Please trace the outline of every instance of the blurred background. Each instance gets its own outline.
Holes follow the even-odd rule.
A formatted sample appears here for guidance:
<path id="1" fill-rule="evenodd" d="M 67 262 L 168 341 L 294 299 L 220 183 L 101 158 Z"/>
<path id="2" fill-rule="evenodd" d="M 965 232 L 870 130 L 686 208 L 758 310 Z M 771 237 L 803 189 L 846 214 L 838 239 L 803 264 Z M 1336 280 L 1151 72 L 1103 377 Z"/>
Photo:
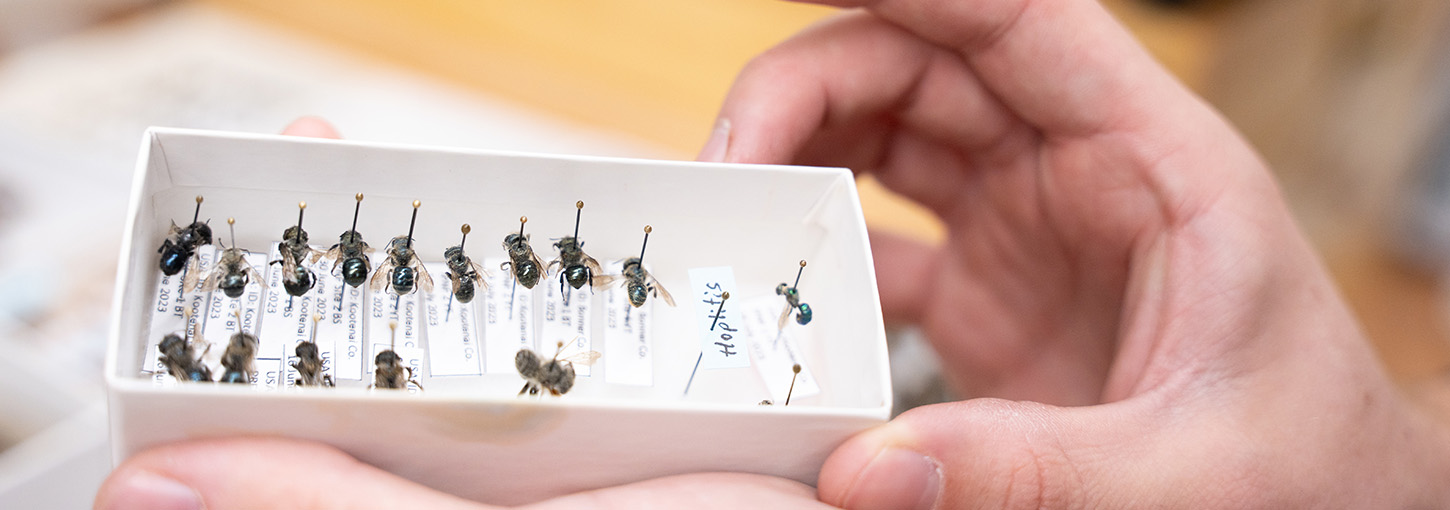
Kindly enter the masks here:
<path id="1" fill-rule="evenodd" d="M 0 494 L 0 508 L 86 508 L 109 466 L 101 369 L 116 259 L 131 176 L 143 129 L 152 125 L 273 133 L 305 113 L 329 118 L 349 139 L 542 152 L 693 159 L 734 76 L 748 59 L 833 11 L 823 8 L 762 0 L 539 2 L 336 0 L 0 0 L 0 254 L 0 357 Z M 1450 368 L 1445 277 L 1450 258 L 1450 114 L 1450 3 L 1434 0 L 1103 0 L 1170 70 L 1223 111 L 1263 153 L 1283 181 L 1286 194 L 1397 381 L 1413 392 Z M 933 376 L 933 357 L 911 330 L 891 331 L 898 409 L 952 397 Z M 939 243 L 943 232 L 932 216 L 863 179 L 862 201 L 869 225 Z"/>

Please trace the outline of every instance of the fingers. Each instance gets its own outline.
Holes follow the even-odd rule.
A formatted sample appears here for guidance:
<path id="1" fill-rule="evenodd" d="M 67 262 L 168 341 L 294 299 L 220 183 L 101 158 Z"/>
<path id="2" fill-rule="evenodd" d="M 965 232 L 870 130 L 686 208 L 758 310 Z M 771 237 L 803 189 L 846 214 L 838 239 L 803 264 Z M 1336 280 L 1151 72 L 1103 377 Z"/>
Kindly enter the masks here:
<path id="1" fill-rule="evenodd" d="M 1050 1 L 1016 0 L 827 0 L 819 3 L 864 8 L 933 42 L 961 53 L 991 92 L 1019 116 L 1045 131 L 1084 134 L 1122 127 L 1142 127 L 1139 123 L 1164 117 L 1163 109 L 1182 103 L 1181 98 L 1165 102 L 1164 95 L 1189 96 L 1096 1 L 1082 0 Z"/>
<path id="2" fill-rule="evenodd" d="M 150 509 L 202 509 L 215 510 L 269 508 L 391 508 L 481 509 L 486 507 L 435 491 L 362 463 L 333 448 L 312 442 L 271 438 L 234 438 L 194 441 L 159 447 L 132 457 L 112 472 L 98 493 L 95 508 L 99 510 Z"/>
<path id="3" fill-rule="evenodd" d="M 333 125 L 327 121 L 319 117 L 311 116 L 305 116 L 297 119 L 284 128 L 281 134 L 296 136 L 337 139 L 341 139 L 342 137 Z"/>
<path id="4" fill-rule="evenodd" d="M 812 488 L 798 482 L 769 476 L 738 473 L 709 473 L 674 476 L 611 488 L 584 492 L 558 498 L 525 507 L 530 510 L 594 508 L 613 508 L 637 510 L 688 508 L 692 509 L 783 508 L 831 508 L 816 499 L 816 493 Z"/>
<path id="5" fill-rule="evenodd" d="M 816 27 L 754 59 L 742 72 L 725 100 L 713 140 L 725 139 L 723 152 L 719 143 L 709 143 L 701 159 L 753 163 L 807 163 L 871 169 L 885 156 L 884 148 L 894 129 L 909 129 L 928 134 L 931 139 L 970 149 L 986 146 L 1005 132 L 1014 122 L 990 94 L 985 93 L 955 54 L 933 45 L 889 23 L 863 13 L 851 13 Z"/>
<path id="6" fill-rule="evenodd" d="M 912 409 L 889 424 L 849 440 L 828 459 L 819 478 L 819 496 L 823 502 L 849 509 L 1016 508 L 1061 508 L 1153 506 L 1150 502 L 1132 499 L 1145 483 L 1124 459 L 1133 458 L 1136 464 L 1149 465 L 1152 459 L 1143 452 L 1120 451 L 1116 438 L 1125 437 L 1151 444 L 1129 417 L 1115 420 L 1120 432 L 1101 427 L 1109 416 L 1132 416 L 1119 409 L 1096 408 L 1068 409 L 1037 404 L 981 399 Z M 1098 458 L 1117 458 L 1118 466 L 1098 462 Z M 1157 464 L 1150 469 L 1168 470 L 1169 466 Z"/>
<path id="7" fill-rule="evenodd" d="M 936 292 L 932 289 L 941 259 L 941 248 L 936 248 L 896 234 L 874 230 L 869 232 L 872 253 L 884 319 L 888 323 L 914 323 L 919 321 L 924 298 Z"/>

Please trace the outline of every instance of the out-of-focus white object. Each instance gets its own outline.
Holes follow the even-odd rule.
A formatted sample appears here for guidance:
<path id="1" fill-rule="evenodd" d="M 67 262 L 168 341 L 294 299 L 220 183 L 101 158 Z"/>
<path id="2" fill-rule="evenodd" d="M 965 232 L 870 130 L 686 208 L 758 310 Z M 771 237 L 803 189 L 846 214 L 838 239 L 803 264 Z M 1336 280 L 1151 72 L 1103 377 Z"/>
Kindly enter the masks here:
<path id="1" fill-rule="evenodd" d="M 0 51 L 11 49 L 36 42 L 81 28 L 100 19 L 128 9 L 132 9 L 156 2 L 158 0 L 0 0 Z"/>

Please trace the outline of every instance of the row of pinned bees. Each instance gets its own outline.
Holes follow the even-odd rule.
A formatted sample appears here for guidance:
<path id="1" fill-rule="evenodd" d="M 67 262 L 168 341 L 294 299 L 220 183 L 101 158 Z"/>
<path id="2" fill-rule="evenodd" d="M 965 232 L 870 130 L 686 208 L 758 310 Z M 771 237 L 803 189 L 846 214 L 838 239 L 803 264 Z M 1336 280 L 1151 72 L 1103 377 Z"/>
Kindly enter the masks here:
<path id="1" fill-rule="evenodd" d="M 385 261 L 374 271 L 367 254 L 373 251 L 356 229 L 363 194 L 358 194 L 351 228 L 340 234 L 338 242 L 325 252 L 312 248 L 303 225 L 306 202 L 299 203 L 298 223 L 283 230 L 279 248 L 283 288 L 290 296 L 301 297 L 312 289 L 318 280 L 309 265 L 323 259 L 332 260 L 331 271 L 354 289 L 366 282 L 374 293 L 386 288 L 398 295 L 410 294 L 420 288 L 430 293 L 434 282 L 413 247 L 413 232 L 421 202 L 414 200 L 408 235 L 393 237 L 387 244 Z M 606 275 L 597 260 L 585 253 L 577 231 L 584 203 L 578 201 L 574 235 L 561 238 L 553 245 L 559 256 L 546 265 L 530 245 L 530 236 L 523 231 L 529 219 L 521 216 L 519 232 L 509 232 L 501 242 L 509 258 L 499 268 L 513 276 L 514 283 L 530 289 L 556 275 L 562 292 L 566 285 L 578 290 L 588 283 L 598 290 L 622 282 L 631 305 L 639 308 L 652 296 L 674 306 L 674 299 L 644 267 L 643 258 L 652 227 L 645 226 L 640 256 L 624 259 L 620 275 Z M 203 292 L 221 291 L 230 298 L 242 297 L 248 284 L 262 280 L 233 239 L 202 283 L 198 247 L 211 244 L 214 238 L 209 223 L 199 220 L 203 197 L 197 196 L 193 222 L 182 228 L 173 222 L 159 249 L 159 269 L 169 277 L 185 271 L 182 290 L 200 287 Z M 516 368 L 526 382 L 520 393 L 538 394 L 544 391 L 560 396 L 572 387 L 574 376 L 573 362 L 594 362 L 599 353 L 582 360 L 558 359 L 543 360 L 531 350 L 522 349 L 516 357 Z M 463 303 L 471 302 L 480 286 L 487 286 L 488 271 L 473 261 L 463 250 L 471 227 L 463 223 L 460 243 L 444 251 L 453 298 Z M 189 338 L 169 333 L 160 344 L 161 360 L 172 376 L 184 381 L 212 381 L 210 371 L 199 359 Z M 221 360 L 225 369 L 220 382 L 248 383 L 258 341 L 254 335 L 240 331 L 232 337 Z M 399 389 L 418 384 L 395 350 L 389 349 L 377 353 L 374 387 Z M 320 375 L 322 364 L 316 343 L 308 341 L 295 347 L 300 385 L 332 386 L 331 378 Z M 813 313 L 808 304 L 800 302 L 796 288 L 782 283 L 775 290 L 787 300 L 779 322 L 782 328 L 793 311 L 799 324 L 809 324 Z M 234 230 L 234 218 L 227 221 Z"/>

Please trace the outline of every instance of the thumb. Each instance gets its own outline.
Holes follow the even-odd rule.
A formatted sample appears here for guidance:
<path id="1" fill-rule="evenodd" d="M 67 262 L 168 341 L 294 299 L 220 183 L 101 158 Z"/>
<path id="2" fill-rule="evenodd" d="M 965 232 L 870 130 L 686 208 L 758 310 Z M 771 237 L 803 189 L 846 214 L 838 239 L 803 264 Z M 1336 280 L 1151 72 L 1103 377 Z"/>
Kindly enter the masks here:
<path id="1" fill-rule="evenodd" d="M 155 509 L 207 509 L 211 510 L 302 507 L 311 508 L 390 508 L 483 509 L 487 507 L 430 489 L 367 465 L 334 448 L 313 442 L 273 438 L 233 438 L 182 442 L 154 448 L 132 457 L 112 472 L 99 491 L 95 504 L 96 510 Z"/>
<path id="2" fill-rule="evenodd" d="M 1116 442 L 1113 438 L 1142 437 L 1121 423 L 1105 428 L 1105 423 L 1130 420 L 1112 420 L 1101 413 L 1123 417 L 1122 403 L 1080 408 L 1061 408 L 1042 404 L 988 399 L 973 400 L 914 408 L 881 427 L 854 437 L 834 452 L 823 467 L 818 484 L 818 497 L 825 503 L 853 510 L 957 508 L 1078 508 L 1103 504 L 1111 507 L 1131 504 L 1131 500 L 1115 500 L 1100 492 L 1111 490 L 1126 496 L 1136 493 L 1131 475 L 1097 460 L 1114 456 L 1110 452 L 1130 442 Z M 1119 451 L 1120 457 L 1134 455 Z"/>

